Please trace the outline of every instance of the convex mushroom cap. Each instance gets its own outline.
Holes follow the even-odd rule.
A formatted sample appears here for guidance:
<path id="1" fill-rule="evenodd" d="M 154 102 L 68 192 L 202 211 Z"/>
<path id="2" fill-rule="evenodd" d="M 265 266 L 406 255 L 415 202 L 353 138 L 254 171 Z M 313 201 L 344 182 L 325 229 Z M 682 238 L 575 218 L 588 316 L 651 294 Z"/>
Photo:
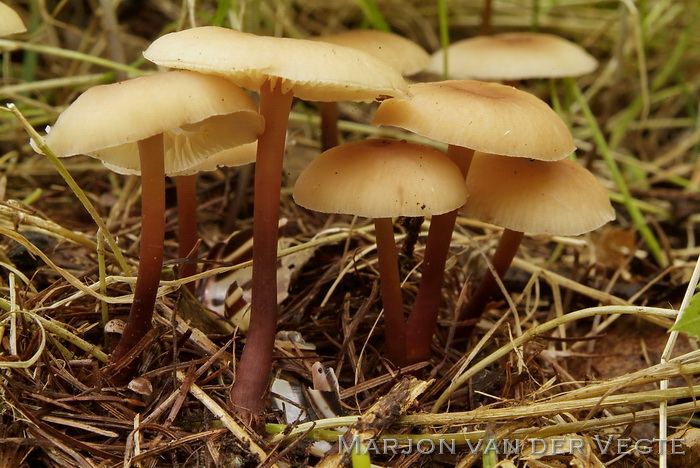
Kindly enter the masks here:
<path id="1" fill-rule="evenodd" d="M 283 94 L 293 89 L 295 96 L 302 99 L 314 101 L 369 101 L 391 97 L 403 98 L 407 96 L 406 83 L 398 72 L 378 59 L 356 49 L 310 40 L 260 36 L 215 26 L 205 26 L 167 34 L 153 42 L 143 54 L 147 59 L 161 66 L 190 70 L 223 76 L 248 89 L 259 90 L 265 81 L 281 81 Z"/>
<path id="2" fill-rule="evenodd" d="M 269 386 L 278 304 L 272 299 L 276 293 L 277 225 L 286 128 L 293 97 L 320 102 L 343 101 L 369 101 L 394 97 L 405 98 L 407 94 L 406 83 L 398 72 L 370 55 L 355 49 L 315 41 L 259 36 L 211 26 L 191 29 L 168 34 L 156 40 L 143 54 L 146 58 L 161 66 L 186 69 L 224 77 L 239 85 L 260 92 L 260 110 L 266 121 L 266 128 L 258 140 L 255 177 L 253 276 L 251 314 L 251 324 L 247 341 L 239 362 L 239 370 L 230 395 L 231 404 L 243 419 L 252 421 L 262 409 L 265 394 Z"/>
<path id="3" fill-rule="evenodd" d="M 404 76 L 413 75 L 423 70 L 430 62 L 430 56 L 424 49 L 414 42 L 402 36 L 388 32 L 373 30 L 350 30 L 338 33 L 307 38 L 309 39 L 357 49 L 374 56 L 395 69 Z"/>
<path id="4" fill-rule="evenodd" d="M 476 152 L 473 158 L 466 185 L 470 196 L 461 211 L 468 217 L 516 231 L 534 234 L 564 235 L 572 236 L 591 231 L 614 219 L 615 214 L 605 189 L 593 174 L 575 162 L 569 159 L 551 162 L 514 158 Z"/>
<path id="5" fill-rule="evenodd" d="M 420 216 L 445 213 L 463 205 L 467 196 L 464 180 L 457 166 L 441 152 L 421 145 L 391 139 L 370 139 L 343 144 L 324 152 L 311 162 L 297 180 L 294 191 L 294 200 L 303 207 L 320 212 L 349 214 L 372 218 L 387 218 L 399 216 Z"/>
<path id="6" fill-rule="evenodd" d="M 402 128 L 443 143 L 503 155 L 543 160 L 556 160 L 564 158 L 576 149 L 571 132 L 561 118 L 543 101 L 531 94 L 506 85 L 476 81 L 444 81 L 408 85 L 412 98 L 403 101 L 391 100 L 381 103 L 375 115 L 372 125 L 388 125 Z"/>
<path id="7" fill-rule="evenodd" d="M 577 44 L 552 34 L 521 32 L 523 33 L 506 33 L 488 36 L 479 36 L 455 42 L 447 48 L 449 77 L 453 79 L 512 80 L 539 78 L 555 78 L 580 76 L 594 71 L 598 64 L 597 60 Z M 444 50 L 438 50 L 432 55 L 431 62 L 427 69 L 435 74 L 443 74 Z"/>
<path id="8" fill-rule="evenodd" d="M 4 3 L 0 2 L 0 37 L 11 35 L 13 34 L 25 32 L 27 29 L 20 17 L 15 11 Z"/>
<path id="9" fill-rule="evenodd" d="M 109 168 L 121 173 L 140 174 L 138 141 L 164 132 L 165 171 L 168 175 L 181 173 L 211 155 L 245 143 L 253 142 L 263 130 L 264 122 L 251 98 L 239 87 L 223 78 L 186 71 L 175 71 L 141 77 L 117 83 L 93 87 L 84 92 L 58 119 L 46 138 L 46 144 L 60 157 L 86 154 L 99 159 Z"/>

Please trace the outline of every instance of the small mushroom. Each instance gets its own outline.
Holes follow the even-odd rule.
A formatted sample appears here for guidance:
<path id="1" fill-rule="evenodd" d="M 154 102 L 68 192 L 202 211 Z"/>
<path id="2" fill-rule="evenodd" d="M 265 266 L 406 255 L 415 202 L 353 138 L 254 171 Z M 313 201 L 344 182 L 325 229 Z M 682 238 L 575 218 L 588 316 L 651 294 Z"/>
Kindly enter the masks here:
<path id="1" fill-rule="evenodd" d="M 413 216 L 436 215 L 454 210 L 463 205 L 467 193 L 463 178 L 455 164 L 438 151 L 417 144 L 387 139 L 372 139 L 343 144 L 321 154 L 302 172 L 295 185 L 294 198 L 299 205 L 315 211 L 356 215 L 374 219 L 382 300 L 385 316 L 385 336 L 388 359 L 399 367 L 405 364 L 407 350 L 404 313 L 398 267 L 398 257 L 391 218 L 398 216 Z"/>
<path id="2" fill-rule="evenodd" d="M 471 195 L 461 211 L 469 217 L 505 228 L 492 260 L 493 267 L 499 277 L 503 277 L 517 251 L 524 233 L 575 236 L 591 231 L 614 219 L 615 214 L 606 191 L 594 175 L 574 161 L 567 159 L 551 162 L 505 157 L 476 152 L 467 181 L 467 187 Z M 471 320 L 480 317 L 485 306 L 497 287 L 494 276 L 487 270 L 475 292 L 459 312 L 459 320 Z"/>
<path id="3" fill-rule="evenodd" d="M 307 38 L 311 40 L 320 41 L 361 50 L 375 57 L 396 70 L 403 76 L 410 76 L 418 73 L 424 69 L 430 61 L 430 56 L 424 49 L 414 42 L 395 33 L 373 30 L 360 30 L 356 29 L 328 35 L 318 36 Z M 339 115 L 337 102 L 322 102 L 320 105 L 322 150 L 330 149 L 338 144 L 338 129 L 337 124 Z"/>
<path id="4" fill-rule="evenodd" d="M 262 132 L 263 122 L 250 98 L 239 88 L 225 79 L 189 72 L 178 71 L 152 75 L 90 88 L 62 113 L 46 138 L 46 143 L 57 156 L 62 157 L 84 154 L 100 159 L 107 167 L 122 173 L 140 174 L 142 181 L 142 224 L 138 274 L 133 302 L 123 334 L 111 356 L 111 362 L 116 363 L 128 355 L 149 329 L 162 267 L 164 228 L 165 191 L 164 174 L 178 172 L 197 164 L 199 160 L 225 148 L 252 141 Z M 113 376 L 113 383 L 123 385 L 134 375 L 137 360 L 133 360 Z"/>
<path id="5" fill-rule="evenodd" d="M 259 36 L 214 26 L 206 26 L 168 34 L 154 41 L 144 53 L 145 58 L 161 66 L 193 70 L 225 77 L 246 88 L 260 92 L 260 112 L 265 120 L 265 130 L 258 140 L 254 187 L 254 236 L 252 302 L 250 327 L 231 393 L 232 404 L 243 418 L 252 421 L 260 410 L 269 384 L 277 316 L 276 290 L 277 238 L 283 156 L 288 119 L 293 97 L 315 101 L 370 101 L 381 98 L 407 96 L 406 83 L 397 72 L 374 57 L 355 49 L 307 40 Z"/>
<path id="6" fill-rule="evenodd" d="M 396 126 L 447 144 L 447 153 L 460 168 L 466 179 L 474 150 L 540 160 L 558 160 L 575 151 L 573 138 L 565 123 L 547 104 L 533 95 L 509 86 L 478 81 L 444 81 L 429 83 L 418 83 L 410 85 L 411 98 L 403 101 L 392 100 L 381 103 L 372 124 Z M 420 287 L 407 323 L 407 340 L 412 343 L 407 363 L 414 363 L 428 358 L 432 338 L 437 321 L 445 265 L 457 211 L 433 217 L 426 245 Z"/>

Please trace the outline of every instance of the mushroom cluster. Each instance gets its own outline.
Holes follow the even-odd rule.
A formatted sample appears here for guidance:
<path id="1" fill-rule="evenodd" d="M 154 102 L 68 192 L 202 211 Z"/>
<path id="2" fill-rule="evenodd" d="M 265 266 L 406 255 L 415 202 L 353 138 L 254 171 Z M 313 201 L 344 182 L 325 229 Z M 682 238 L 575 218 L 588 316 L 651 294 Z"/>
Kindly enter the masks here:
<path id="1" fill-rule="evenodd" d="M 551 162 L 563 159 L 575 150 L 573 138 L 566 125 L 552 109 L 533 95 L 509 86 L 478 81 L 446 81 L 430 83 L 418 83 L 408 86 L 413 97 L 404 101 L 388 101 L 380 105 L 373 121 L 374 125 L 389 125 L 399 127 L 449 145 L 446 153 L 457 163 L 466 179 L 480 179 L 480 174 L 472 174 L 470 167 L 475 150 L 512 157 Z M 457 212 L 432 217 L 426 247 L 419 291 L 408 319 L 406 331 L 407 341 L 412 344 L 408 351 L 408 364 L 427 359 L 439 311 L 444 270 Z M 490 297 L 492 290 L 484 293 Z M 517 185 L 510 188 L 517 191 Z"/>
<path id="2" fill-rule="evenodd" d="M 422 48 L 399 36 L 363 30 L 309 39 L 267 37 L 209 25 L 167 34 L 154 41 L 142 55 L 158 66 L 176 70 L 88 89 L 61 115 L 45 140 L 57 156 L 90 155 L 117 172 L 142 176 L 142 222 L 139 267 L 134 299 L 124 333 L 111 357 L 110 382 L 123 386 L 136 372 L 139 343 L 149 329 L 161 276 L 163 255 L 165 175 L 176 178 L 179 212 L 179 258 L 190 258 L 197 244 L 195 173 L 226 166 L 255 162 L 250 325 L 230 395 L 232 407 L 247 421 L 257 420 L 270 380 L 277 319 L 278 228 L 284 154 L 289 115 L 294 98 L 318 102 L 328 110 L 340 101 L 380 102 L 372 124 L 398 127 L 447 145 L 447 154 L 419 144 L 383 138 L 361 140 L 336 146 L 337 129 L 324 139 L 324 151 L 301 173 L 294 190 L 294 200 L 303 207 L 320 212 L 350 214 L 374 219 L 387 360 L 400 367 L 428 359 L 441 301 L 443 276 L 458 212 L 506 228 L 493 260 L 496 274 L 502 277 L 516 252 L 523 233 L 576 235 L 600 226 L 615 216 L 606 194 L 593 175 L 568 157 L 576 148 L 567 124 L 545 103 L 531 94 L 505 85 L 468 80 L 407 84 L 402 75 L 414 74 L 426 66 L 430 58 Z M 431 217 L 417 297 L 407 317 L 404 307 L 392 217 Z M 478 317 L 494 290 L 495 278 L 486 273 L 480 287 L 460 313 L 464 320 Z M 185 278 L 195 273 L 196 264 L 185 262 L 179 273 Z M 244 89 L 259 94 L 259 107 Z"/>
<path id="3" fill-rule="evenodd" d="M 294 200 L 302 206 L 320 212 L 350 214 L 374 219 L 382 300 L 385 316 L 385 336 L 388 359 L 399 367 L 405 365 L 408 348 L 402 296 L 398 268 L 398 257 L 391 218 L 402 216 L 438 215 L 454 211 L 465 204 L 467 191 L 462 174 L 456 164 L 439 152 L 420 145 L 388 139 L 372 139 L 343 144 L 321 154 L 304 170 L 295 184 Z"/>
<path id="4" fill-rule="evenodd" d="M 254 417 L 261 408 L 269 380 L 277 319 L 276 285 L 277 242 L 282 166 L 288 117 L 294 97 L 314 101 L 369 101 L 394 97 L 404 99 L 407 95 L 406 85 L 400 74 L 374 57 L 359 50 L 317 41 L 259 36 L 218 27 L 201 27 L 165 35 L 154 42 L 144 53 L 145 57 L 158 65 L 222 76 L 241 86 L 260 93 L 260 112 L 267 124 L 258 141 L 254 186 L 253 267 L 251 316 L 247 339 L 231 394 L 232 404 L 248 419 Z"/>
<path id="5" fill-rule="evenodd" d="M 46 138 L 46 143 L 57 156 L 64 157 L 85 154 L 101 160 L 105 166 L 119 173 L 140 175 L 142 182 L 142 215 L 139 269 L 133 303 L 121 338 L 111 356 L 112 362 L 116 365 L 111 380 L 118 385 L 126 384 L 136 370 L 136 361 L 132 351 L 151 327 L 151 320 L 162 268 L 164 232 L 165 192 L 164 176 L 186 173 L 207 158 L 239 145 L 254 141 L 263 130 L 263 121 L 252 100 L 241 88 L 222 78 L 183 71 L 175 71 L 141 77 L 117 83 L 90 88 L 62 113 Z"/>

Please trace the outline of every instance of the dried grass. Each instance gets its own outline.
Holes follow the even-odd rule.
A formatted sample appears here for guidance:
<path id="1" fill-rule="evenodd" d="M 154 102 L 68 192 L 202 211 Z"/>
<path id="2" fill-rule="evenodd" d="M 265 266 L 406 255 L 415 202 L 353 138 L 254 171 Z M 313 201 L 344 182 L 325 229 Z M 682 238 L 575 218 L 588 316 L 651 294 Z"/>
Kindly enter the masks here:
<path id="1" fill-rule="evenodd" d="M 393 465 L 471 466 L 483 456 L 469 453 L 467 444 L 484 438 L 605 437 L 613 433 L 638 439 L 658 435 L 659 406 L 667 405 L 664 421 L 672 427 L 693 423 L 700 366 L 695 342 L 681 337 L 672 360 L 658 362 L 700 250 L 697 240 L 700 129 L 697 122 L 700 52 L 695 1 L 608 2 L 575 0 L 541 3 L 536 17 L 530 0 L 494 0 L 493 24 L 496 30 L 530 29 L 535 20 L 541 30 L 562 34 L 584 45 L 602 61 L 599 71 L 578 81 L 634 198 L 671 265 L 662 270 L 639 239 L 579 105 L 560 87 L 532 81 L 527 89 L 549 100 L 555 95 L 579 145 L 578 158 L 606 184 L 618 209 L 618 219 L 600 232 L 574 239 L 542 236 L 527 238 L 504 285 L 507 295 L 493 303 L 470 344 L 453 342 L 454 312 L 469 290 L 461 287 L 478 276 L 499 232 L 493 228 L 460 217 L 453 241 L 442 314 L 430 361 L 408 369 L 429 381 L 415 404 L 395 416 L 381 437 L 408 443 L 409 439 L 455 440 L 460 451 L 453 455 L 403 455 L 392 458 Z M 277 348 L 274 372 L 309 384 L 311 363 L 320 360 L 336 369 L 349 416 L 299 425 L 280 433 L 261 436 L 232 418 L 227 409 L 227 395 L 242 344 L 241 336 L 223 333 L 205 320 L 172 271 L 177 262 L 168 261 L 159 293 L 154 329 L 142 344 L 144 354 L 139 374 L 154 388 L 149 395 L 105 386 L 99 375 L 114 337 L 102 332 L 102 310 L 106 306 L 110 318 L 126 316 L 133 283 L 53 165 L 29 148 L 27 132 L 11 112 L 0 112 L 0 334 L 0 466 L 254 466 L 264 458 L 263 466 L 299 466 L 318 462 L 307 450 L 310 438 L 338 441 L 338 428 L 351 425 L 402 377 L 384 362 L 373 230 L 364 221 L 315 215 L 294 205 L 285 189 L 282 212 L 290 221 L 285 235 L 293 246 L 284 252 L 313 251 L 312 259 L 295 278 L 281 310 L 280 330 L 298 330 L 316 351 Z M 353 1 L 242 1 L 217 15 L 217 2 L 123 2 L 118 30 L 111 30 L 97 0 L 81 2 L 9 2 L 36 24 L 30 33 L 0 40 L 0 49 L 10 50 L 11 79 L 0 87 L 0 100 L 13 103 L 37 130 L 50 123 L 86 87 L 154 71 L 139 54 L 157 34 L 191 23 L 186 8 L 191 4 L 199 25 L 216 21 L 256 32 L 300 37 L 363 25 L 365 17 Z M 133 178 L 114 176 L 90 158 L 74 158 L 63 163 L 106 223 L 129 267 L 135 266 L 139 233 L 138 190 Z M 206 249 L 236 228 L 250 227 L 250 183 L 245 171 L 225 170 L 200 177 L 201 231 Z M 433 50 L 439 48 L 437 10 L 432 1 L 389 0 L 378 3 L 391 28 Z M 315 106 L 299 103 L 292 114 L 288 151 L 288 184 L 318 149 Z M 427 141 L 396 131 L 368 126 L 369 110 L 349 104 L 341 127 L 347 140 L 380 135 Z M 478 33 L 482 2 L 449 2 L 452 41 Z M 592 451 L 588 466 L 648 466 L 656 464 L 656 454 L 615 456 Z M 403 260 L 406 299 L 415 296 L 427 220 L 412 258 Z M 581 462 L 572 453 L 540 458 L 523 454 L 517 466 Z M 169 205 L 166 258 L 175 258 L 174 206 Z M 244 265 L 216 265 L 196 277 L 197 282 Z M 663 378 L 671 381 L 670 389 L 658 389 Z M 384 467 L 390 456 L 371 460 Z"/>

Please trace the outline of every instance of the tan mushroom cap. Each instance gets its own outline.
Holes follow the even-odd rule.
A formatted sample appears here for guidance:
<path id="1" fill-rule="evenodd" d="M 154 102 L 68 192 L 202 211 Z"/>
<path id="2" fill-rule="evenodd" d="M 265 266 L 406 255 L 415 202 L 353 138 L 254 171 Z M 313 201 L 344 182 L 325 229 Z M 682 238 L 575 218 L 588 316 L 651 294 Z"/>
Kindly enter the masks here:
<path id="1" fill-rule="evenodd" d="M 15 11 L 4 3 L 0 2 L 0 37 L 6 36 L 27 31 L 27 29 L 20 17 Z"/>
<path id="2" fill-rule="evenodd" d="M 427 67 L 431 59 L 429 54 L 424 49 L 414 42 L 404 37 L 394 33 L 374 30 L 350 30 L 339 33 L 307 38 L 311 40 L 320 41 L 361 50 L 379 59 L 384 63 L 392 67 L 405 76 L 414 75 Z"/>
<path id="3" fill-rule="evenodd" d="M 475 152 L 467 179 L 467 186 L 470 196 L 461 211 L 468 217 L 516 231 L 538 234 L 561 235 L 579 235 L 597 228 L 614 219 L 615 214 L 605 189 L 592 173 L 570 159 L 549 162 L 506 157 Z"/>
<path id="4" fill-rule="evenodd" d="M 359 50 L 316 41 L 255 35 L 215 26 L 205 26 L 164 35 L 152 43 L 143 54 L 147 59 L 161 66 L 197 71 L 226 77 L 240 86 L 257 91 L 266 80 L 281 80 L 285 94 L 291 90 L 301 99 L 316 101 L 369 101 L 391 97 L 403 98 L 407 96 L 406 83 L 397 71 L 373 57 Z"/>
<path id="5" fill-rule="evenodd" d="M 141 77 L 117 83 L 90 88 L 62 113 L 46 138 L 46 143 L 60 157 L 86 154 L 102 160 L 105 165 L 116 172 L 132 174 L 141 173 L 137 141 L 162 133 L 164 134 L 165 168 L 167 175 L 179 172 L 197 164 L 210 155 L 255 140 L 263 132 L 264 124 L 253 101 L 241 88 L 223 78 L 184 71 L 175 71 Z"/>
<path id="6" fill-rule="evenodd" d="M 455 42 L 448 47 L 448 67 L 449 77 L 453 79 L 512 80 L 536 78 L 551 78 L 580 76 L 594 71 L 598 65 L 597 60 L 578 45 L 560 37 L 548 33 L 507 33 L 488 36 L 479 36 Z M 433 54 L 427 70 L 439 74 L 443 73 L 443 50 L 438 50 Z"/>
<path id="7" fill-rule="evenodd" d="M 476 81 L 444 81 L 439 82 L 411 84 L 409 88 L 412 97 L 406 101 L 390 100 L 381 103 L 374 117 L 373 125 L 388 125 L 402 128 L 437 141 L 491 153 L 542 160 L 556 160 L 564 158 L 576 149 L 571 132 L 561 118 L 543 101 L 531 94 L 506 85 Z"/>
<path id="8" fill-rule="evenodd" d="M 333 148 L 323 153 L 310 163 L 297 180 L 294 191 L 294 199 L 299 205 L 318 212 L 351 214 L 371 218 L 385 218 L 399 216 L 420 216 L 445 213 L 463 205 L 467 196 L 464 180 L 457 166 L 441 152 L 421 145 L 391 139 L 372 139 L 347 143 Z"/>

